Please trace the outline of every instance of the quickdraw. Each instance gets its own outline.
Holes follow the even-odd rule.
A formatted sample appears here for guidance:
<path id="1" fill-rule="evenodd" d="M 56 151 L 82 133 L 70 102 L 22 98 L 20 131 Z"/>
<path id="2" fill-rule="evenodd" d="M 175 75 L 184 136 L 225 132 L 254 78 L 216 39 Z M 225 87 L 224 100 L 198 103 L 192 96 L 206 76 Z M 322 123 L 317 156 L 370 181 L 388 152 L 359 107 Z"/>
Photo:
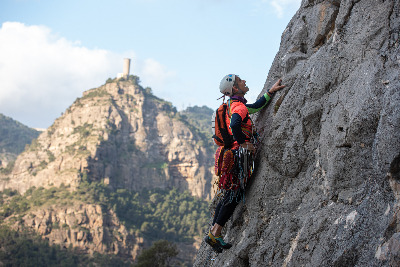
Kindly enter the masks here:
<path id="1" fill-rule="evenodd" d="M 236 149 L 232 150 L 221 146 L 216 150 L 215 157 L 215 175 L 218 177 L 215 181 L 213 185 L 215 196 L 219 197 L 229 190 L 230 194 L 230 201 L 237 199 L 244 199 L 245 187 L 253 173 L 255 168 L 255 153 L 252 152 L 240 146 Z M 253 134 L 250 139 L 250 141 L 254 146 L 256 150 L 260 141 L 259 136 L 253 124 L 252 123 L 253 128 L 252 132 Z"/>
<path id="2" fill-rule="evenodd" d="M 230 200 L 240 199 L 240 194 L 243 194 L 246 186 L 255 169 L 255 153 L 241 147 L 234 150 L 222 148 L 224 147 L 219 147 L 216 152 L 215 157 L 215 173 L 218 177 L 214 184 L 217 188 L 214 195 L 218 196 L 222 195 L 224 192 L 229 191 L 231 192 Z M 253 144 L 257 146 L 258 138 L 256 134 L 252 139 Z M 244 201 L 244 194 L 242 198 Z"/>

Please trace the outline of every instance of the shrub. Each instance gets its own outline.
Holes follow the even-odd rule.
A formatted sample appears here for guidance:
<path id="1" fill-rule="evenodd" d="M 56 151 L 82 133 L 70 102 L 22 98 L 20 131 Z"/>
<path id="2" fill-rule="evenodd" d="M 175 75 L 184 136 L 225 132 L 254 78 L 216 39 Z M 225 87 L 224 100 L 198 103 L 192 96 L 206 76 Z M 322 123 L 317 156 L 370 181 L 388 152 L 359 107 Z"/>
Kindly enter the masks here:
<path id="1" fill-rule="evenodd" d="M 175 258 L 178 254 L 178 250 L 175 244 L 170 242 L 166 240 L 159 240 L 154 242 L 150 248 L 144 250 L 137 258 L 136 262 L 135 267 L 160 266 L 175 266 L 176 261 L 174 265 L 173 262 L 177 260 Z"/>

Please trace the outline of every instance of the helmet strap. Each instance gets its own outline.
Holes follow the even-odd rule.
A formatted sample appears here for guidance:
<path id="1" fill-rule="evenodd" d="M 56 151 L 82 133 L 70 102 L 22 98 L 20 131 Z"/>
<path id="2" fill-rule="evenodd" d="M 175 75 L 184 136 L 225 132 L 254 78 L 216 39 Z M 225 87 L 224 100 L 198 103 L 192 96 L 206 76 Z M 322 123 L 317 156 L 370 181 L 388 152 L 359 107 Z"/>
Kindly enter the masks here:
<path id="1" fill-rule="evenodd" d="M 223 102 L 224 104 L 226 95 L 224 93 L 224 95 L 217 99 L 218 100 L 222 98 L 223 98 Z"/>

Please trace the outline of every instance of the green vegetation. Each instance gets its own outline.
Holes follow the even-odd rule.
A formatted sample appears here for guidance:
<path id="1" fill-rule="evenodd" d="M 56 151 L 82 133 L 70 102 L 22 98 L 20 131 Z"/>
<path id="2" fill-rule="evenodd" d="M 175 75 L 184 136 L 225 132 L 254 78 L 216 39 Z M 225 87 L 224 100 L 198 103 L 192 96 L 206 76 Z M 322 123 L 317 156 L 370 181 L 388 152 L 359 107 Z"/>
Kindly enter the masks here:
<path id="1" fill-rule="evenodd" d="M 151 168 L 162 169 L 166 169 L 168 167 L 168 163 L 164 162 L 157 162 L 155 163 L 149 163 L 144 165 L 143 167 L 146 168 Z"/>
<path id="2" fill-rule="evenodd" d="M 178 255 L 178 251 L 176 245 L 165 240 L 160 240 L 155 242 L 154 242 L 150 248 L 146 249 L 137 257 L 135 267 L 149 267 L 176 266 L 178 262 L 174 262 L 174 258 Z"/>
<path id="3" fill-rule="evenodd" d="M 188 192 L 180 193 L 176 189 L 168 190 L 156 189 L 137 192 L 131 192 L 126 189 L 117 189 L 115 192 L 100 182 L 88 182 L 87 175 L 83 172 L 81 185 L 74 192 L 64 185 L 45 189 L 32 187 L 22 195 L 14 190 L 6 189 L 0 193 L 0 221 L 21 221 L 29 211 L 52 205 L 66 207 L 81 203 L 88 203 L 99 204 L 102 208 L 104 216 L 108 214 L 107 210 L 113 210 L 121 222 L 131 234 L 138 233 L 146 239 L 154 242 L 153 246 L 145 251 L 138 257 L 137 266 L 169 266 L 172 259 L 177 265 L 182 264 L 173 259 L 176 255 L 176 246 L 164 240 L 173 240 L 173 242 L 186 242 L 204 233 L 209 218 L 207 202 L 191 196 Z M 0 252 L 0 261 L 7 266 L 64 266 L 113 266 L 123 266 L 128 265 L 115 256 L 95 254 L 94 257 L 79 254 L 71 248 L 66 250 L 56 246 L 49 246 L 47 242 L 30 232 L 14 232 L 6 229 L 4 225 L 0 225 L 0 243 L 2 248 Z M 52 229 L 61 229 L 78 228 L 89 233 L 90 230 L 78 225 L 71 225 L 54 223 Z M 147 260 L 150 256 L 157 265 L 148 265 Z"/>
<path id="4" fill-rule="evenodd" d="M 54 155 L 51 151 L 48 150 L 46 151 L 48 156 L 49 162 L 53 162 L 55 160 L 55 156 Z"/>
<path id="5" fill-rule="evenodd" d="M 12 119 L 1 114 L 0 115 L 0 151 L 9 153 L 17 155 L 24 151 L 26 145 L 32 142 L 31 141 L 39 136 L 40 132 L 30 128 Z"/>
<path id="6" fill-rule="evenodd" d="M 5 168 L 0 168 L 0 173 L 2 174 L 6 174 L 6 175 L 11 173 L 14 167 L 15 163 L 15 161 L 10 161 Z"/>
<path id="7" fill-rule="evenodd" d="M 15 231 L 5 226 L 0 226 L 0 242 L 1 246 L 0 255 L 0 261 L 3 266 L 71 266 L 129 266 L 129 263 L 123 261 L 115 255 L 102 255 L 98 253 L 94 253 L 93 257 L 82 254 L 78 249 L 74 249 L 71 247 L 67 249 L 63 249 L 58 245 L 49 245 L 48 241 L 42 239 L 42 237 L 34 233 L 27 230 L 19 231 Z"/>
<path id="8" fill-rule="evenodd" d="M 129 75 L 128 80 L 133 82 L 134 85 L 139 85 L 140 83 L 140 78 L 137 76 L 133 75 Z"/>
<path id="9" fill-rule="evenodd" d="M 198 145 L 206 148 L 212 150 L 214 149 L 214 145 L 212 137 L 211 122 L 211 118 L 214 111 L 206 106 L 199 107 L 195 106 L 193 107 L 189 107 L 185 110 L 180 112 L 180 120 L 185 123 L 190 130 L 196 135 L 197 135 L 199 139 L 197 143 Z"/>
<path id="10" fill-rule="evenodd" d="M 196 106 L 192 107 L 188 107 L 187 109 L 180 112 L 181 116 L 185 118 L 189 123 L 193 125 L 197 125 L 201 132 L 205 134 L 207 137 L 211 138 L 212 134 L 211 125 L 211 119 L 212 115 L 214 112 L 213 110 L 206 106 L 198 107 L 200 106 Z"/>
<path id="11" fill-rule="evenodd" d="M 212 139 L 211 122 L 211 118 L 213 111 L 209 108 L 205 106 L 201 107 L 196 106 L 194 107 L 190 107 L 185 110 L 179 113 L 177 117 L 186 125 L 197 138 L 197 145 L 212 150 L 214 149 L 214 144 Z"/>
<path id="12" fill-rule="evenodd" d="M 55 132 L 56 128 L 54 124 L 50 126 L 47 130 L 47 132 L 48 136 L 52 136 Z"/>
<path id="13" fill-rule="evenodd" d="M 148 95 L 152 95 L 153 94 L 152 89 L 151 87 L 146 87 L 145 89 L 144 87 L 144 92 Z"/>
<path id="14" fill-rule="evenodd" d="M 99 97 L 108 96 L 110 95 L 106 90 L 97 88 L 95 89 L 94 89 L 79 99 L 82 100 L 90 98 Z"/>
<path id="15" fill-rule="evenodd" d="M 38 141 L 37 139 L 33 139 L 31 143 L 32 144 L 28 144 L 25 146 L 25 150 L 30 151 L 37 151 L 41 149 L 41 145 Z"/>
<path id="16" fill-rule="evenodd" d="M 73 133 L 74 134 L 79 133 L 83 139 L 89 136 L 93 128 L 93 124 L 91 124 L 85 123 L 84 125 L 75 127 Z"/>
<path id="17" fill-rule="evenodd" d="M 161 111 L 165 112 L 170 118 L 179 118 L 178 112 L 176 108 L 177 107 L 174 107 L 172 103 L 163 99 L 156 97 L 158 96 L 153 95 L 152 91 L 150 87 L 146 87 L 144 90 L 142 87 L 142 90 L 143 94 L 157 103 L 161 105 Z"/>
<path id="18" fill-rule="evenodd" d="M 39 207 L 47 205 L 58 205 L 67 206 L 77 202 L 100 204 L 105 210 L 110 209 L 115 211 L 119 219 L 127 228 L 131 232 L 139 232 L 148 239 L 155 240 L 164 239 L 177 241 L 190 241 L 194 236 L 198 236 L 203 233 L 208 221 L 208 203 L 200 199 L 191 196 L 189 192 L 179 193 L 176 189 L 168 190 L 155 189 L 151 190 L 144 190 L 140 192 L 132 192 L 125 189 L 119 189 L 113 191 L 103 184 L 96 182 L 88 183 L 85 173 L 82 176 L 83 181 L 76 191 L 70 191 L 66 186 L 56 187 L 45 189 L 43 187 L 37 188 L 33 187 L 26 191 L 24 195 L 20 195 L 16 191 L 6 190 L 0 192 L 0 221 L 10 216 L 19 217 L 25 214 L 30 210 Z"/>
<path id="19" fill-rule="evenodd" d="M 169 191 L 163 190 L 156 190 L 142 191 L 140 195 L 137 193 L 131 193 L 124 189 L 119 189 L 109 200 L 113 204 L 117 214 L 121 221 L 130 229 L 141 232 L 145 236 L 153 240 L 164 239 L 178 241 L 187 241 L 194 237 L 202 234 L 208 220 L 207 212 L 208 208 L 207 202 L 194 198 L 187 192 L 183 193 L 179 193 L 174 189 Z"/>
<path id="20" fill-rule="evenodd" d="M 90 151 L 87 150 L 86 141 L 88 137 L 92 134 L 93 130 L 93 124 L 91 124 L 85 123 L 84 125 L 75 127 L 72 133 L 73 134 L 79 134 L 80 138 L 74 143 L 65 147 L 65 152 L 71 154 L 69 155 L 73 155 L 83 157 L 87 157 L 90 155 Z M 47 151 L 49 158 L 49 162 L 50 162 L 55 159 L 54 158 L 54 154 L 52 158 L 51 155 L 53 154 L 49 151 Z"/>
<path id="21" fill-rule="evenodd" d="M 109 78 L 106 82 L 106 83 L 117 82 L 130 81 L 135 85 L 139 85 L 140 81 L 140 78 L 137 76 L 133 75 L 129 75 L 127 79 L 123 77 L 119 78 L 115 78 L 113 79 Z"/>

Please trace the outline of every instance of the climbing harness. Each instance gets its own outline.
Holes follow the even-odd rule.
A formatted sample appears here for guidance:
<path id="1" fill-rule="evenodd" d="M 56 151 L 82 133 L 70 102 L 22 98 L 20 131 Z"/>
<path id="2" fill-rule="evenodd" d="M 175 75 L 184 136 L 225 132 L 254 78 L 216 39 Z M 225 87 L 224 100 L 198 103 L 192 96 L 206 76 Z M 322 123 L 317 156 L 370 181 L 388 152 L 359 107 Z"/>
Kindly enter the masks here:
<path id="1" fill-rule="evenodd" d="M 248 150 L 240 146 L 236 149 L 227 149 L 223 147 L 218 148 L 215 155 L 215 175 L 218 176 L 213 186 L 216 197 L 221 197 L 226 192 L 230 193 L 229 202 L 235 201 L 239 202 L 241 198 L 245 202 L 244 196 L 245 188 L 255 169 L 255 153 Z M 257 132 L 250 140 L 256 148 L 257 147 L 259 140 Z"/>

